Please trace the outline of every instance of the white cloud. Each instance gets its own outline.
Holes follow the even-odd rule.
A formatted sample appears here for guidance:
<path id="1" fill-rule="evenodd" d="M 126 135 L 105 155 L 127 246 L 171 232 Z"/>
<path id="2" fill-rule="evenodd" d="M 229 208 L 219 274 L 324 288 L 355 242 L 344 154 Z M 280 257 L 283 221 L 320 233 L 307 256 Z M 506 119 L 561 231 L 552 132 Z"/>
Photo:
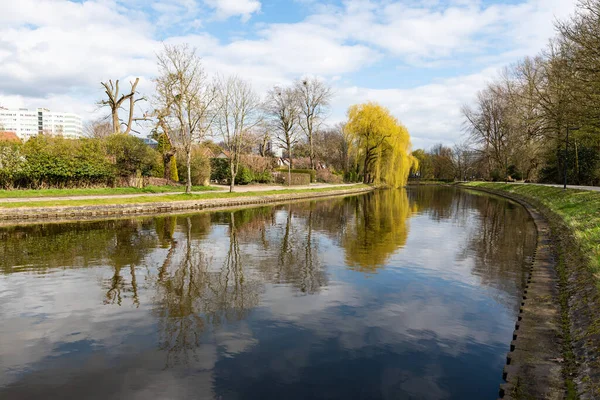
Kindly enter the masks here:
<path id="1" fill-rule="evenodd" d="M 337 112 L 332 117 L 332 122 L 342 120 L 346 109 L 352 104 L 367 101 L 377 102 L 388 108 L 408 129 L 412 137 L 413 148 L 428 148 L 439 142 L 450 144 L 460 141 L 462 133 L 461 129 L 462 119 L 460 111 L 462 105 L 471 101 L 477 91 L 483 88 L 485 84 L 496 74 L 496 68 L 488 68 L 479 73 L 451 78 L 408 89 L 371 89 L 363 87 L 342 87 L 337 89 L 337 95 L 335 100 Z"/>
<path id="2" fill-rule="evenodd" d="M 257 0 L 204 0 L 207 4 L 216 10 L 217 14 L 217 18 L 223 18 L 225 19 L 234 16 L 241 16 L 243 21 L 247 21 L 253 13 L 259 12 L 261 8 L 261 2 Z"/>
<path id="3" fill-rule="evenodd" d="M 151 78 L 156 74 L 155 53 L 161 48 L 160 39 L 170 42 L 188 42 L 197 47 L 209 73 L 235 73 L 249 80 L 262 92 L 272 85 L 284 83 L 304 74 L 321 76 L 335 83 L 337 96 L 331 119 L 341 119 L 348 105 L 368 100 L 377 101 L 389 107 L 407 126 L 413 135 L 415 146 L 429 146 L 437 141 L 452 142 L 460 137 L 460 106 L 471 99 L 498 67 L 540 50 L 554 33 L 554 18 L 563 19 L 572 11 L 576 0 L 523 0 L 517 3 L 488 5 L 477 0 L 379 2 L 366 0 L 346 0 L 341 7 L 305 4 L 315 12 L 297 23 L 264 23 L 249 27 L 245 35 L 230 39 L 202 29 L 202 13 L 208 5 L 219 19 L 238 16 L 244 21 L 262 10 L 259 0 L 205 0 L 202 4 L 195 0 L 159 1 L 149 3 L 138 1 L 88 0 L 81 3 L 49 0 L 22 0 L 17 2 L 0 2 L 0 104 L 11 107 L 46 107 L 78 112 L 88 117 L 94 113 L 94 102 L 103 95 L 98 82 L 111 78 L 126 80 L 133 76 L 141 76 L 140 89 L 148 95 L 152 90 Z M 443 70 L 446 77 L 410 87 L 402 79 L 405 70 L 418 75 L 422 68 L 430 77 Z M 386 71 L 402 65 L 397 74 L 383 71 L 380 77 L 375 69 L 379 66 Z M 369 66 L 369 77 L 360 73 Z M 360 84 L 352 81 L 353 77 L 360 77 Z"/>
<path id="4" fill-rule="evenodd" d="M 336 10 L 329 9 L 310 18 L 315 23 L 333 28 L 341 34 L 354 40 L 380 48 L 402 58 L 404 63 L 423 66 L 430 61 L 452 59 L 462 55 L 477 55 L 483 52 L 497 49 L 501 51 L 506 46 L 520 49 L 519 56 L 539 51 L 541 47 L 553 34 L 553 22 L 568 16 L 573 10 L 576 0 L 530 0 L 515 4 L 499 4 L 487 5 L 481 1 L 461 0 L 451 1 L 443 8 L 438 1 L 422 2 L 378 2 L 367 0 L 349 0 L 344 3 L 344 7 Z"/>

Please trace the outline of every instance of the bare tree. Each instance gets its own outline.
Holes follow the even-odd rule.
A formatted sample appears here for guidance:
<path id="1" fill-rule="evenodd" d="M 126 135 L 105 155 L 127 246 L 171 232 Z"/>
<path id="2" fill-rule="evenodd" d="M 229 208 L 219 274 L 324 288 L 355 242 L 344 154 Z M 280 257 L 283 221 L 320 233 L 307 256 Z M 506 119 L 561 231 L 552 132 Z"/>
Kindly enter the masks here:
<path id="1" fill-rule="evenodd" d="M 102 118 L 96 120 L 90 121 L 86 123 L 84 128 L 84 132 L 87 137 L 94 138 L 104 138 L 108 136 L 113 133 L 113 129 L 111 123 Z"/>
<path id="2" fill-rule="evenodd" d="M 311 169 L 315 170 L 314 159 L 315 158 L 313 141 L 315 132 L 318 130 L 328 110 L 332 95 L 332 90 L 327 84 L 315 77 L 310 79 L 309 77 L 296 81 L 294 85 L 300 109 L 299 124 L 307 138 L 309 147 L 309 154 Z"/>
<path id="3" fill-rule="evenodd" d="M 338 123 L 333 128 L 320 130 L 316 131 L 313 136 L 314 140 L 314 153 L 317 160 L 325 162 L 328 167 L 347 172 L 349 168 L 349 139 L 345 133 L 345 123 Z"/>
<path id="4" fill-rule="evenodd" d="M 108 99 L 99 101 L 98 105 L 102 107 L 109 107 L 111 112 L 112 124 L 113 133 L 121 133 L 121 125 L 125 125 L 125 134 L 129 134 L 131 132 L 133 122 L 138 120 L 134 118 L 134 109 L 137 102 L 145 100 L 144 97 L 135 98 L 137 93 L 136 88 L 139 82 L 139 78 L 136 78 L 134 82 L 130 82 L 131 88 L 128 93 L 120 94 L 119 80 L 114 81 L 101 82 L 101 84 L 104 88 Z M 127 122 L 123 122 L 119 116 L 119 111 L 123 109 L 123 103 L 127 101 L 129 102 L 128 116 Z"/>
<path id="5" fill-rule="evenodd" d="M 254 130 L 255 143 L 259 144 L 258 145 L 258 151 L 261 156 L 262 157 L 272 156 L 272 149 L 269 148 L 269 143 L 271 139 L 271 134 L 269 125 L 265 119 L 262 119 L 260 123 L 256 127 Z"/>
<path id="6" fill-rule="evenodd" d="M 292 156 L 292 148 L 298 141 L 298 118 L 300 114 L 300 109 L 297 98 L 297 92 L 292 88 L 282 88 L 277 86 L 268 91 L 265 105 L 265 109 L 270 122 L 273 129 L 274 137 L 280 147 L 286 150 L 289 158 L 288 169 L 288 185 L 291 185 L 291 169 L 293 165 Z"/>
<path id="7" fill-rule="evenodd" d="M 201 60 L 194 49 L 183 43 L 183 45 L 165 45 L 162 53 L 157 56 L 158 62 L 159 76 L 155 79 L 157 90 L 156 101 L 159 105 L 157 109 L 165 110 L 163 122 L 168 128 L 177 144 L 185 152 L 187 172 L 186 193 L 191 193 L 191 157 L 193 145 L 204 139 L 209 131 L 216 115 L 213 110 L 217 96 L 216 88 L 208 79 L 203 68 Z"/>
<path id="8" fill-rule="evenodd" d="M 230 185 L 230 192 L 233 192 L 236 177 L 239 169 L 240 157 L 245 144 L 249 137 L 250 130 L 256 126 L 261 120 L 261 115 L 260 100 L 258 96 L 254 91 L 249 83 L 235 76 L 225 79 L 221 78 L 217 84 L 216 123 L 217 130 L 223 140 L 227 151 L 226 154 L 228 158 L 231 176 Z"/>
<path id="9" fill-rule="evenodd" d="M 489 163 L 488 167 L 490 171 L 495 169 L 499 174 L 501 170 L 506 177 L 510 158 L 511 158 L 512 142 L 514 130 L 509 117 L 509 105 L 507 93 L 504 87 L 494 83 L 478 93 L 475 107 L 463 107 L 463 114 L 465 118 L 465 128 L 469 133 L 473 143 L 477 144 L 487 159 Z"/>

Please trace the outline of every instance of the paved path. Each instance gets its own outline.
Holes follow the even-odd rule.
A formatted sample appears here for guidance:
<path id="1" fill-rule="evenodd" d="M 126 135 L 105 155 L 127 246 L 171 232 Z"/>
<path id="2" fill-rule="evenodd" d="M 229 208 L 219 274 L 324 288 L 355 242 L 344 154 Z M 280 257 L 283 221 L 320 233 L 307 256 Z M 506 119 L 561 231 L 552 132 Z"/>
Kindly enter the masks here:
<path id="1" fill-rule="evenodd" d="M 166 192 L 164 193 L 147 193 L 127 194 L 105 195 L 60 196 L 46 197 L 10 198 L 0 198 L 0 203 L 28 202 L 47 201 L 70 200 L 87 200 L 100 199 L 123 198 L 150 197 L 158 197 L 168 195 L 177 195 L 184 192 Z M 281 190 L 290 189 L 286 186 L 270 185 L 244 185 L 235 187 L 234 192 L 255 192 Z M 293 186 L 292 189 L 312 189 L 328 187 L 337 187 L 352 186 L 356 184 L 327 184 L 317 183 L 306 186 Z M 220 192 L 229 190 L 229 186 L 223 185 L 212 185 L 218 188 Z M 191 193 L 195 194 L 213 193 L 216 191 L 200 191 Z"/>
<path id="2" fill-rule="evenodd" d="M 567 188 L 570 189 L 584 190 L 591 191 L 600 191 L 600 186 L 587 186 L 571 185 L 567 185 Z M 563 184 L 548 184 L 528 183 L 515 182 L 511 184 L 528 185 L 538 185 L 554 187 L 563 188 Z"/>
<path id="3" fill-rule="evenodd" d="M 296 190 L 309 189 L 314 189 L 330 187 L 348 187 L 356 185 L 356 183 L 350 184 L 335 184 L 317 183 L 308 185 L 292 186 L 293 187 L 274 185 L 245 185 L 235 186 L 234 192 L 255 192 L 277 190 L 281 190 L 292 189 Z M 212 185 L 215 187 L 221 188 L 228 191 L 230 186 L 224 185 Z"/>

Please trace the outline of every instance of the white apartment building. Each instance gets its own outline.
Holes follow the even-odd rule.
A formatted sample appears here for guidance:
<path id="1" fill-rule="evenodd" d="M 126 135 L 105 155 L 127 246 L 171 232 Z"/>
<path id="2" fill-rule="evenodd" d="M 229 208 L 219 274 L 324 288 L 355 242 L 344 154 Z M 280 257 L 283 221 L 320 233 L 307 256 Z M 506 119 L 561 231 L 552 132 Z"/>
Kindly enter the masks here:
<path id="1" fill-rule="evenodd" d="M 6 109 L 0 107 L 0 130 L 10 132 L 14 132 L 23 142 L 40 133 L 47 133 L 57 135 L 61 135 L 68 138 L 78 138 L 82 136 L 83 132 L 82 120 L 80 116 L 71 113 L 57 112 L 53 112 L 44 108 L 39 108 L 35 111 L 24 109 Z"/>

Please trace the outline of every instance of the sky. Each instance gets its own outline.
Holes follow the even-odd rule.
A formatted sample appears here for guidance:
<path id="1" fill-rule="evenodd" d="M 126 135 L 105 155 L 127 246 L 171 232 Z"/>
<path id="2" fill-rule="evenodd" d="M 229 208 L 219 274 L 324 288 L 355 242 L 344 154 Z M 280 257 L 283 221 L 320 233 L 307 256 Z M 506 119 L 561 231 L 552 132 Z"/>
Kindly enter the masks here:
<path id="1" fill-rule="evenodd" d="M 100 82 L 110 79 L 127 82 L 140 76 L 139 92 L 151 98 L 153 92 L 152 78 L 157 75 L 156 56 L 164 44 L 188 43 L 196 48 L 209 74 L 234 74 L 251 82 L 258 93 L 263 94 L 273 85 L 286 85 L 303 76 L 317 76 L 333 87 L 334 95 L 327 122 L 332 125 L 343 120 L 349 105 L 373 100 L 387 107 L 410 131 L 414 148 L 428 148 L 439 142 L 450 145 L 466 139 L 462 127 L 461 106 L 472 102 L 477 92 L 505 66 L 538 53 L 555 33 L 554 24 L 574 13 L 576 0 L 190 0 L 0 0 L 0 105 L 9 108 L 49 108 L 56 111 L 75 112 L 90 120 L 105 114 L 94 103 L 104 95 Z M 139 112 L 151 107 L 146 103 Z"/>

